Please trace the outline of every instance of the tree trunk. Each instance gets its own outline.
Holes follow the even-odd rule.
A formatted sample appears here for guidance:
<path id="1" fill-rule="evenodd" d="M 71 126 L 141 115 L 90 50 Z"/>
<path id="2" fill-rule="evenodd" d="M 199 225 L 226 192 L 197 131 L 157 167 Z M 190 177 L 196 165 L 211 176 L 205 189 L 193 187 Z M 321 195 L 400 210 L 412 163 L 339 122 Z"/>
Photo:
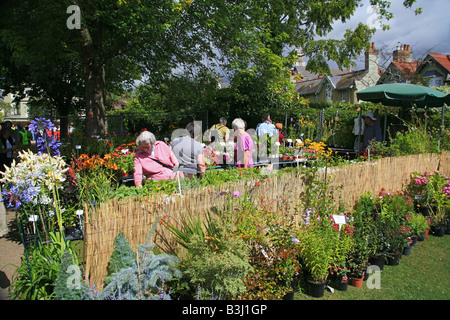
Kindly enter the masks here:
<path id="1" fill-rule="evenodd" d="M 72 101 L 73 97 L 71 95 L 70 97 L 66 97 L 61 109 L 58 110 L 60 115 L 60 135 L 61 141 L 63 141 L 67 140 L 68 136 L 69 115 L 71 108 Z"/>
<path id="2" fill-rule="evenodd" d="M 79 35 L 82 41 L 82 58 L 85 90 L 86 112 L 86 117 L 85 136 L 88 137 L 97 136 L 104 137 L 106 130 L 106 112 L 104 104 L 105 75 L 104 66 L 93 44 L 92 39 L 87 29 L 81 28 L 79 31 Z"/>
<path id="3" fill-rule="evenodd" d="M 106 112 L 103 100 L 105 83 L 104 74 L 104 66 L 96 66 L 85 71 L 85 89 L 86 111 L 86 129 L 85 134 L 87 137 L 96 136 L 104 137 L 106 132 Z"/>

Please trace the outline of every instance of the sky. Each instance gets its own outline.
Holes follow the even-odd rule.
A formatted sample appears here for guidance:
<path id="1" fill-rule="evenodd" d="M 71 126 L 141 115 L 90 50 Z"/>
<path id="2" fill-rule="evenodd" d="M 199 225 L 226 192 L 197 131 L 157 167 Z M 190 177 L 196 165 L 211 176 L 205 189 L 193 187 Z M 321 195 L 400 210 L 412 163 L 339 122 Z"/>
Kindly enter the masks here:
<path id="1" fill-rule="evenodd" d="M 410 45 L 415 59 L 424 58 L 429 51 L 440 53 L 450 54 L 450 0 L 417 0 L 413 7 L 408 9 L 404 7 L 402 0 L 391 0 L 391 5 L 390 10 L 394 16 L 391 20 L 385 22 L 390 25 L 390 29 L 385 31 L 378 27 L 371 41 L 375 43 L 375 47 L 391 54 L 395 49 L 397 45 Z M 353 28 L 360 22 L 368 24 L 372 26 L 377 26 L 375 18 L 376 14 L 369 5 L 369 0 L 363 0 L 364 6 L 357 9 L 354 16 L 345 24 L 338 22 L 333 25 L 333 30 L 327 37 L 341 39 L 346 29 Z M 418 15 L 414 14 L 415 8 L 422 8 L 422 14 Z M 362 56 L 357 63 L 359 66 L 364 63 Z"/>

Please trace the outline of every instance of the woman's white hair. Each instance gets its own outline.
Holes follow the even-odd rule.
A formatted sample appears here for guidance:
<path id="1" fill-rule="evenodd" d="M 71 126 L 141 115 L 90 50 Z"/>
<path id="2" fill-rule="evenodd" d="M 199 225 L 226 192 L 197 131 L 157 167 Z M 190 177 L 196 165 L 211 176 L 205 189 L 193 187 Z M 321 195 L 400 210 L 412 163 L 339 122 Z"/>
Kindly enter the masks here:
<path id="1" fill-rule="evenodd" d="M 149 143 L 153 145 L 156 141 L 154 134 L 148 131 L 144 131 L 137 137 L 136 141 L 136 145 L 139 149 L 141 143 Z"/>
<path id="2" fill-rule="evenodd" d="M 237 118 L 235 119 L 234 119 L 231 125 L 233 129 L 245 129 L 245 123 L 241 118 Z"/>

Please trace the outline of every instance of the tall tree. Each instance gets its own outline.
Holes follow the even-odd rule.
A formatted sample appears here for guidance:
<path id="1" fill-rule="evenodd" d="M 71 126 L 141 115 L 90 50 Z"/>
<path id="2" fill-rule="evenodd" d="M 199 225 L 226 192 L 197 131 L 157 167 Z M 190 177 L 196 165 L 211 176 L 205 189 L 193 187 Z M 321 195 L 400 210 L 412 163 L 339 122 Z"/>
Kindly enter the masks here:
<path id="1" fill-rule="evenodd" d="M 204 64 L 211 66 L 220 65 L 241 69 L 252 68 L 258 74 L 275 78 L 273 84 L 277 86 L 277 71 L 289 64 L 292 55 L 284 56 L 285 46 L 300 47 L 309 58 L 308 69 L 323 73 L 328 71 L 327 60 L 335 60 L 339 66 L 347 67 L 364 49 L 374 31 L 364 24 L 359 24 L 355 30 L 348 30 L 341 39 L 319 39 L 331 31 L 333 22 L 349 20 L 354 14 L 356 9 L 364 0 L 161 0 L 75 0 L 69 1 L 33 0 L 23 1 L 5 0 L 0 9 L 2 13 L 2 28 L 7 33 L 13 29 L 19 34 L 33 35 L 37 41 L 42 41 L 42 58 L 53 60 L 55 52 L 49 47 L 62 48 L 73 54 L 71 61 L 75 63 L 67 69 L 80 67 L 84 91 L 85 109 L 87 116 L 86 135 L 104 135 L 106 127 L 105 93 L 111 86 L 138 79 L 143 75 L 156 80 L 170 73 L 175 68 L 179 69 Z M 369 0 L 386 20 L 392 18 L 389 8 L 390 2 L 383 0 Z M 17 23 L 17 17 L 26 21 L 36 19 L 40 22 L 34 29 L 24 28 L 21 32 L 21 25 Z M 33 51 L 23 52 L 20 46 L 13 46 L 12 56 L 24 56 L 37 54 Z M 77 15 L 65 13 L 70 4 L 80 9 L 80 20 L 77 24 Z M 59 44 L 54 41 L 53 33 L 64 35 Z M 67 28 L 65 19 L 74 22 L 74 29 Z M 415 0 L 404 0 L 405 7 L 411 7 Z M 2 31 L 2 41 L 8 41 Z M 46 29 L 49 33 L 39 33 Z"/>

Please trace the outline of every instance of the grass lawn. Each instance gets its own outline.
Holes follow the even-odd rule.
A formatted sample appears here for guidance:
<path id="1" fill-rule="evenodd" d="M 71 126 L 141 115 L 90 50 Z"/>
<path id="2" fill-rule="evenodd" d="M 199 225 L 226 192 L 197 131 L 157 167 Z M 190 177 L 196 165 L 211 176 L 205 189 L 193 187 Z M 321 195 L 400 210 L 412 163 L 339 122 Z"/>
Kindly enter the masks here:
<path id="1" fill-rule="evenodd" d="M 363 286 L 359 288 L 348 285 L 347 291 L 340 291 L 334 290 L 334 294 L 326 289 L 323 297 L 319 298 L 314 298 L 308 295 L 308 288 L 300 287 L 293 298 L 296 300 L 450 300 L 450 260 L 449 256 L 450 242 L 450 234 L 443 237 L 437 237 L 430 235 L 424 241 L 420 242 L 413 248 L 411 256 L 402 256 L 399 266 L 385 266 L 380 275 L 380 288 L 369 289 L 367 283 L 370 279 L 364 282 Z"/>

